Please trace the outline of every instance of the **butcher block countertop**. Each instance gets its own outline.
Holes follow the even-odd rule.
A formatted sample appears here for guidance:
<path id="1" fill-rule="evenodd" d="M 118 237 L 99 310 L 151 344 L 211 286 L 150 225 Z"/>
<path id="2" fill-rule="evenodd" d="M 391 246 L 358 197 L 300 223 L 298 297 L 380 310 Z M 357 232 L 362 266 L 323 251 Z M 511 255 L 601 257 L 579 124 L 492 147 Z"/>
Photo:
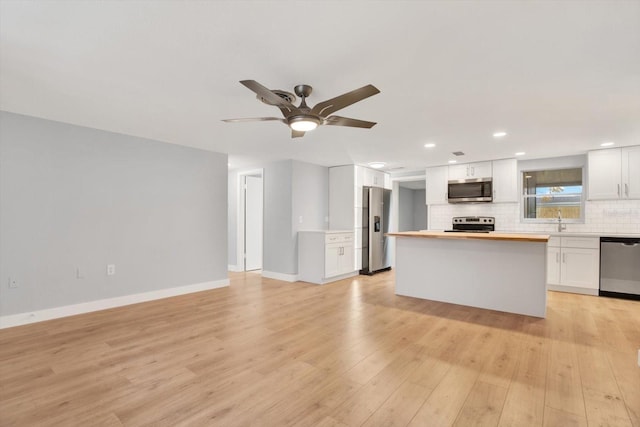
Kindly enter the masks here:
<path id="1" fill-rule="evenodd" d="M 492 232 L 488 233 L 460 232 L 428 231 L 409 231 L 405 232 L 386 233 L 387 236 L 396 237 L 409 237 L 422 238 L 445 239 L 464 239 L 487 240 L 523 241 L 526 242 L 547 242 L 549 239 L 549 235 L 543 234 L 513 233 Z"/>

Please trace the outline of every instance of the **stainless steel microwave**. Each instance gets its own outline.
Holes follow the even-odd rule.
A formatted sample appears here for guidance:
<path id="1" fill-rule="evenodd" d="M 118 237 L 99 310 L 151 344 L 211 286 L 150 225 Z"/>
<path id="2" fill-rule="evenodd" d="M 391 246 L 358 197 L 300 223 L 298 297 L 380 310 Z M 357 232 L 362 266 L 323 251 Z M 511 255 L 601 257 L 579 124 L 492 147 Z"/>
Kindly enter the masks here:
<path id="1" fill-rule="evenodd" d="M 492 186 L 492 178 L 480 178 L 476 179 L 456 180 L 448 180 L 448 203 L 477 203 L 492 202 L 493 191 Z"/>

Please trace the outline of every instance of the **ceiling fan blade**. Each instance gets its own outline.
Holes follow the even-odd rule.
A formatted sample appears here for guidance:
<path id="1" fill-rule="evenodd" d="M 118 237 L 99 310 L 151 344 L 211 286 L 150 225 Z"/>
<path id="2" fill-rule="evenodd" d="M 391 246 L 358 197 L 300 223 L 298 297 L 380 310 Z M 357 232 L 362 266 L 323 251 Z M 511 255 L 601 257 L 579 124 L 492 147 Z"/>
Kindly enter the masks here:
<path id="1" fill-rule="evenodd" d="M 304 136 L 306 132 L 302 131 L 297 131 L 292 129 L 292 132 L 291 137 L 294 138 L 302 137 Z"/>
<path id="2" fill-rule="evenodd" d="M 374 86 L 370 84 L 363 87 L 319 103 L 312 108 L 312 113 L 325 117 L 341 109 L 367 98 L 381 92 Z"/>
<path id="3" fill-rule="evenodd" d="M 371 128 L 378 123 L 373 122 L 355 119 L 338 116 L 330 116 L 325 119 L 323 123 L 325 125 L 346 126 L 350 127 L 367 128 Z"/>
<path id="4" fill-rule="evenodd" d="M 292 114 L 299 112 L 298 108 L 286 100 L 277 95 L 267 88 L 259 83 L 253 80 L 244 80 L 239 82 L 257 94 L 260 97 L 269 103 L 276 106 L 282 110 L 283 114 L 287 117 Z"/>
<path id="5" fill-rule="evenodd" d="M 221 120 L 229 123 L 242 122 L 265 121 L 280 121 L 284 123 L 286 123 L 285 119 L 281 118 L 271 117 L 260 117 L 256 118 L 242 118 L 226 119 Z"/>

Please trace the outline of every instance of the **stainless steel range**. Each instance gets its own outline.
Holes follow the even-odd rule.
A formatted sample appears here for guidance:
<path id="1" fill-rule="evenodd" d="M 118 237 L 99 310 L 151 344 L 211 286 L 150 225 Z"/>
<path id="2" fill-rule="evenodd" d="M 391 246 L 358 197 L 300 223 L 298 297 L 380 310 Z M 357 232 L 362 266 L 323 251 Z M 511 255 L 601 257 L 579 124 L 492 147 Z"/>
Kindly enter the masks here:
<path id="1" fill-rule="evenodd" d="M 473 216 L 468 216 L 466 217 L 454 217 L 452 221 L 452 229 L 443 231 L 447 232 L 464 232 L 487 233 L 495 231 L 495 217 Z"/>

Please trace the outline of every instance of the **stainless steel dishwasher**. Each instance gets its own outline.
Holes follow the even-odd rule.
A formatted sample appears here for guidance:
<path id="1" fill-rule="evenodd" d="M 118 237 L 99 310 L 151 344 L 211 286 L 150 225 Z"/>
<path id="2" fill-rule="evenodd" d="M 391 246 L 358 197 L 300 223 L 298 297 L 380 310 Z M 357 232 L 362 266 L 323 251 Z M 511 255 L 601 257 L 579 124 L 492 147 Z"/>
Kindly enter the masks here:
<path id="1" fill-rule="evenodd" d="M 600 242 L 600 284 L 599 295 L 606 296 L 640 300 L 640 238 L 605 237 L 601 237 Z"/>

